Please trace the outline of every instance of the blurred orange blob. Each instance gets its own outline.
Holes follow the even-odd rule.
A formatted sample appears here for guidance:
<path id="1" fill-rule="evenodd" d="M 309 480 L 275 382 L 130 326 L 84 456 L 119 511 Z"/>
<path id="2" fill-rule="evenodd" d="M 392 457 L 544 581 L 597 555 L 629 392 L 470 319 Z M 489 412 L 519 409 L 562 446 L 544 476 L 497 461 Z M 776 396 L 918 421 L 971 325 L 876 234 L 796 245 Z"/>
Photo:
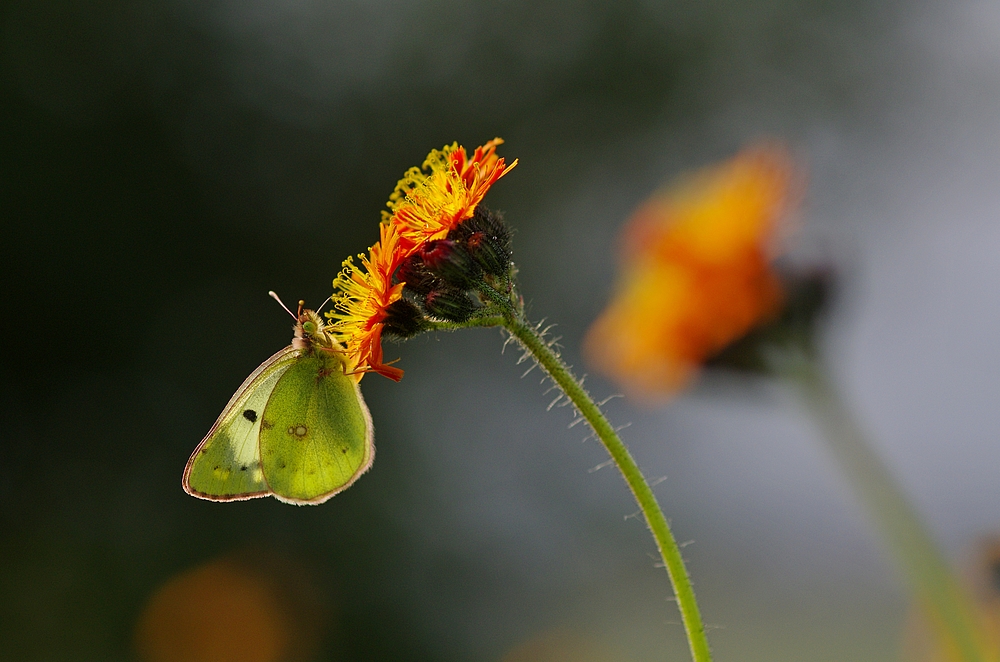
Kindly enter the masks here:
<path id="1" fill-rule="evenodd" d="M 785 217 L 798 196 L 801 180 L 787 151 L 776 144 L 749 148 L 725 163 L 701 171 L 655 193 L 631 218 L 623 233 L 621 272 L 615 297 L 589 330 L 583 349 L 591 363 L 633 393 L 647 397 L 672 395 L 690 381 L 702 362 L 778 313 L 783 299 L 781 284 L 771 265 Z"/>
<path id="2" fill-rule="evenodd" d="M 166 582 L 150 598 L 137 624 L 135 639 L 139 658 L 147 662 L 282 662 L 305 659 L 299 654 L 308 649 L 307 656 L 315 652 L 314 637 L 307 636 L 305 641 L 300 641 L 301 630 L 275 582 L 249 565 L 232 559 L 221 559 L 179 574 Z"/>
<path id="3" fill-rule="evenodd" d="M 621 652 L 613 651 L 601 642 L 588 635 L 566 629 L 558 628 L 540 633 L 515 647 L 501 658 L 501 662 L 623 662 Z"/>

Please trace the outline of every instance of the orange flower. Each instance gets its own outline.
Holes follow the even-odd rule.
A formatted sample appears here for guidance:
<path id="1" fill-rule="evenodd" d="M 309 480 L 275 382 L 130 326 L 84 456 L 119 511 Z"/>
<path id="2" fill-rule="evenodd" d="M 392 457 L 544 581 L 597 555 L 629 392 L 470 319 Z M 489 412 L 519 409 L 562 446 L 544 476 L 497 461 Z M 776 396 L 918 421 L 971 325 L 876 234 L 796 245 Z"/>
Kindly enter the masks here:
<path id="1" fill-rule="evenodd" d="M 414 167 L 407 171 L 397 185 L 387 204 L 389 211 L 383 211 L 383 222 L 398 226 L 402 250 L 407 256 L 413 254 L 424 242 L 444 238 L 451 229 L 470 217 L 491 186 L 517 164 L 517 159 L 508 166 L 495 152 L 497 146 L 503 143 L 502 139 L 496 138 L 475 150 L 470 159 L 464 148 L 455 143 L 440 150 L 431 150 L 421 168 Z"/>
<path id="2" fill-rule="evenodd" d="M 349 370 L 360 377 L 370 370 L 399 382 L 403 375 L 403 370 L 384 363 L 381 340 L 389 307 L 402 298 L 403 282 L 393 284 L 394 274 L 401 263 L 419 250 L 425 242 L 442 238 L 461 222 L 471 217 L 491 185 L 517 164 L 516 160 L 508 166 L 494 153 L 502 140 L 497 138 L 476 149 L 471 159 L 457 143 L 431 151 L 421 168 L 411 168 L 398 183 L 388 203 L 390 210 L 383 213 L 379 242 L 372 246 L 368 256 L 360 255 L 361 265 L 356 265 L 351 257 L 344 261 L 342 271 L 334 281 L 333 312 L 327 313 L 330 323 L 328 330 L 344 346 Z"/>
<path id="3" fill-rule="evenodd" d="M 361 267 L 355 265 L 351 256 L 344 261 L 343 269 L 334 281 L 334 289 L 339 292 L 333 299 L 334 311 L 326 314 L 332 322 L 327 330 L 345 347 L 348 358 L 348 369 L 362 377 L 365 371 L 373 371 L 396 381 L 402 379 L 402 370 L 383 363 L 381 339 L 387 308 L 402 297 L 403 284 L 392 285 L 392 275 L 403 258 L 400 249 L 398 232 L 393 224 L 383 224 L 380 231 L 380 241 L 370 248 L 370 257 L 360 254 Z"/>
<path id="4" fill-rule="evenodd" d="M 589 358 L 598 368 L 634 392 L 669 396 L 690 381 L 702 362 L 777 313 L 783 298 L 780 282 L 770 266 L 772 245 L 795 188 L 795 174 L 790 157 L 781 147 L 769 146 L 745 150 L 724 164 L 707 169 L 674 186 L 659 191 L 633 215 L 624 232 L 622 272 L 615 297 L 589 331 L 584 346 Z"/>

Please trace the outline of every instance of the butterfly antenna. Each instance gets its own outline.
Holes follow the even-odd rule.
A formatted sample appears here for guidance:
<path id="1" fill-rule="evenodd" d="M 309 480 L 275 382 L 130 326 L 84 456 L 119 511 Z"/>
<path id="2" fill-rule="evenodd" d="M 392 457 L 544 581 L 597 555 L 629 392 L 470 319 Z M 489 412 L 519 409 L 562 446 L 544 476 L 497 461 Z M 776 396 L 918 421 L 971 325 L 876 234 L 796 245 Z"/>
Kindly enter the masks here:
<path id="1" fill-rule="evenodd" d="M 279 303 L 284 310 L 294 319 L 298 320 L 298 317 L 290 311 L 288 307 L 285 305 L 274 291 L 269 291 L 268 295 Z M 301 307 L 301 301 L 300 303 L 300 309 Z"/>
<path id="2" fill-rule="evenodd" d="M 322 311 L 323 307 L 332 300 L 332 295 L 329 295 L 323 302 L 316 310 L 318 312 Z"/>

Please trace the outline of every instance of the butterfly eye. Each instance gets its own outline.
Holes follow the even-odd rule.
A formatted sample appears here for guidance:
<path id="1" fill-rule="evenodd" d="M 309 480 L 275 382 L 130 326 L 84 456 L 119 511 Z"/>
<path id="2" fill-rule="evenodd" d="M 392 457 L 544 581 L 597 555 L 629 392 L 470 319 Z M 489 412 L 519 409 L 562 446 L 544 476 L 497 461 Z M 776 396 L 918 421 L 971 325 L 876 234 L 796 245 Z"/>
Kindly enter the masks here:
<path id="1" fill-rule="evenodd" d="M 311 321 L 307 321 L 302 324 L 302 329 L 305 335 L 312 335 L 316 333 L 317 328 L 315 323 Z"/>

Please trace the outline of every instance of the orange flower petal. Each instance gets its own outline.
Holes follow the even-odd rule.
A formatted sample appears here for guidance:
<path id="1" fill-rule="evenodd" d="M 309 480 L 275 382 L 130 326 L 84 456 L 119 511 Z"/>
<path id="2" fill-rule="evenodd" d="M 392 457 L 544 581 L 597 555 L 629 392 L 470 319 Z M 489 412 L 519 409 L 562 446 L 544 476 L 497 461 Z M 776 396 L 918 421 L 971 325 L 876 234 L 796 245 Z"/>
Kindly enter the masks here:
<path id="1" fill-rule="evenodd" d="M 518 161 L 506 165 L 504 159 L 496 155 L 496 148 L 503 140 L 496 138 L 475 150 L 470 159 L 464 148 L 455 143 L 429 153 L 421 168 L 411 168 L 398 183 L 387 204 L 389 210 L 383 212 L 383 222 L 395 224 L 399 229 L 401 249 L 408 255 L 416 251 L 419 246 L 428 241 L 442 238 L 457 225 L 470 217 L 493 183 L 512 169 Z"/>
<path id="2" fill-rule="evenodd" d="M 399 248 L 399 236 L 393 225 L 381 225 L 380 241 L 371 247 L 369 256 L 360 255 L 362 266 L 355 265 L 352 258 L 345 260 L 341 272 L 334 281 L 334 289 L 339 292 L 333 300 L 334 310 L 326 315 L 330 320 L 328 331 L 344 346 L 348 359 L 348 369 L 361 375 L 366 371 L 375 371 L 399 382 L 404 371 L 384 365 L 381 343 L 382 330 L 387 308 L 402 297 L 402 284 L 392 285 L 392 275 L 403 258 Z"/>

